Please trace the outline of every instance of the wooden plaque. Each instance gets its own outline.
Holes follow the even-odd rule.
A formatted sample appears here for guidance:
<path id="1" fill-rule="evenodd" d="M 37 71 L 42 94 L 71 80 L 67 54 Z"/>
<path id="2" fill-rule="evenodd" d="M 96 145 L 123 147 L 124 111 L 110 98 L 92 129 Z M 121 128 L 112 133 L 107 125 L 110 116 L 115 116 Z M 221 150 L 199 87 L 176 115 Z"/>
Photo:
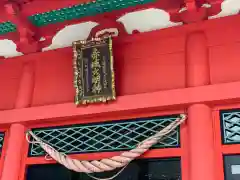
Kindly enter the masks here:
<path id="1" fill-rule="evenodd" d="M 113 63 L 112 46 L 112 42 L 111 38 L 107 38 L 103 39 L 94 39 L 87 41 L 77 41 L 73 43 L 74 59 L 74 83 L 76 91 L 75 102 L 77 105 L 82 104 L 102 102 L 106 102 L 110 100 L 115 100 L 116 98 L 115 85 L 115 81 Z"/>

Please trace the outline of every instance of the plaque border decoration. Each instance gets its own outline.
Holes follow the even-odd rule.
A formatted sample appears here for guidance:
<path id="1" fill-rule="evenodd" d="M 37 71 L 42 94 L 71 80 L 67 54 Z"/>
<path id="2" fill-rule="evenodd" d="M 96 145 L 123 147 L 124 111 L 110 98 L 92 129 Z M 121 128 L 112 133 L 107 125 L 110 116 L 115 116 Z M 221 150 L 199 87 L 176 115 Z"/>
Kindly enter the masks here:
<path id="1" fill-rule="evenodd" d="M 74 87 L 76 91 L 75 98 L 75 105 L 84 104 L 96 103 L 101 102 L 106 103 L 107 101 L 116 100 L 115 80 L 113 56 L 112 45 L 112 41 L 111 37 L 108 37 L 103 39 L 99 38 L 93 38 L 90 40 L 81 40 L 73 42 L 73 59 L 74 79 Z M 94 42 L 101 42 L 101 40 L 104 44 L 108 38 L 108 46 L 110 62 L 111 84 L 111 94 L 105 95 L 107 94 L 101 95 L 94 96 L 96 95 L 94 95 L 90 97 L 84 98 L 83 93 L 84 95 L 83 83 L 84 77 L 81 77 L 81 73 L 83 70 L 82 63 L 80 63 L 78 59 L 83 57 L 83 49 L 86 48 L 92 48 L 96 47 Z M 78 45 L 79 46 L 81 47 L 79 49 Z"/>

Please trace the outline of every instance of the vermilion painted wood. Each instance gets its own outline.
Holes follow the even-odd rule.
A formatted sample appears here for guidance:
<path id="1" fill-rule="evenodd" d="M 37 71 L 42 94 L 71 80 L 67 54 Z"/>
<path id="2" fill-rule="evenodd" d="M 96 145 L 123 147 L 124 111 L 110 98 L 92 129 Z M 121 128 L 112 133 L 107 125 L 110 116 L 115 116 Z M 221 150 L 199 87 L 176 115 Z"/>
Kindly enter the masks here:
<path id="1" fill-rule="evenodd" d="M 59 30 L 63 28 L 67 25 L 77 23 L 91 21 L 95 21 L 101 24 L 103 24 L 106 19 L 105 17 L 110 17 L 110 23 L 111 25 L 111 20 L 115 20 L 114 21 L 123 15 L 129 12 L 151 8 L 158 8 L 162 9 L 166 11 L 170 14 L 171 21 L 180 22 L 178 21 L 183 21 L 187 18 L 194 19 L 198 16 L 193 16 L 193 13 L 199 13 L 196 10 L 196 6 L 199 8 L 206 1 L 200 1 L 195 5 L 188 5 L 193 3 L 185 2 L 181 0 L 176 0 L 172 1 L 166 0 L 158 1 L 144 5 L 140 5 L 135 7 L 132 7 L 121 10 L 108 13 L 101 14 L 93 17 L 92 16 L 74 20 L 67 21 L 63 23 L 58 23 L 45 27 L 40 28 L 36 34 L 36 36 L 44 36 L 47 40 L 48 45 L 54 34 Z M 56 9 L 74 5 L 78 4 L 82 2 L 87 2 L 85 0 L 81 1 L 73 0 L 63 0 L 56 2 L 49 2 L 48 5 L 44 6 L 41 5 L 42 0 L 36 0 L 30 3 L 24 4 L 22 9 L 21 7 L 21 14 L 26 17 L 31 15 L 36 14 L 36 12 L 40 13 Z M 221 11 L 221 4 L 223 0 L 208 0 L 211 4 L 211 8 L 206 10 L 205 8 L 200 8 L 205 11 L 206 11 L 206 15 L 210 15 L 209 16 L 217 14 Z M 15 39 L 14 42 L 20 46 L 19 49 L 24 49 L 30 51 L 29 49 L 34 49 L 33 46 L 28 46 L 28 49 L 26 49 L 23 44 L 19 44 L 19 40 L 14 36 L 18 33 L 12 33 L 10 39 Z M 9 20 L 9 14 L 3 11 L 0 13 L 1 21 L 5 21 Z M 183 16 L 181 15 L 187 12 L 179 13 L 179 9 L 184 5 L 186 5 L 190 13 L 186 13 L 188 14 Z M 21 36 L 25 36 L 20 38 L 26 38 L 25 34 Z M 21 26 L 21 22 L 19 25 Z"/>
<path id="2" fill-rule="evenodd" d="M 214 122 L 213 126 L 214 130 L 214 134 L 215 150 L 215 155 L 216 175 L 217 179 L 222 180 L 224 180 L 224 169 L 223 156 L 226 155 L 235 154 L 239 154 L 240 152 L 240 145 L 238 144 L 223 145 L 222 143 L 221 126 L 221 122 L 220 117 L 219 110 L 230 109 L 240 108 L 239 104 L 235 104 L 237 105 L 227 105 L 217 106 L 214 111 L 213 114 Z"/>
<path id="3" fill-rule="evenodd" d="M 49 11 L 58 9 L 72 6 L 77 5 L 81 3 L 85 3 L 95 1 L 93 0 L 60 0 L 56 2 L 51 2 L 51 1 L 46 4 L 45 2 L 43 6 L 43 0 L 34 0 L 34 1 L 25 5 L 24 6 L 23 12 L 24 14 L 33 15 L 37 13 L 41 13 Z"/>
<path id="4" fill-rule="evenodd" d="M 212 111 L 210 107 L 204 104 L 195 104 L 188 107 L 188 122 L 189 154 L 190 152 L 189 159 L 189 167 L 190 175 L 189 179 L 194 179 L 199 180 L 203 179 L 210 180 L 215 180 L 215 165 L 214 144 L 213 139 L 212 116 Z"/>
<path id="5" fill-rule="evenodd" d="M 151 112 L 162 111 L 168 109 L 182 109 L 194 103 L 207 103 L 213 106 L 217 104 L 222 105 L 215 107 L 216 110 L 224 107 L 229 108 L 225 103 L 238 103 L 240 96 L 240 77 L 238 71 L 239 64 L 238 59 L 239 55 L 240 27 L 238 26 L 240 19 L 239 15 L 204 22 L 147 33 L 133 35 L 123 38 L 115 39 L 116 69 L 118 91 L 120 96 L 116 102 L 109 105 L 92 105 L 87 107 L 75 108 L 72 102 L 73 100 L 74 90 L 71 85 L 72 75 L 72 56 L 71 49 L 67 48 L 41 53 L 32 54 L 3 61 L 0 61 L 0 68 L 5 72 L 0 74 L 1 83 L 0 94 L 0 109 L 12 109 L 15 105 L 22 67 L 23 61 L 34 61 L 36 65 L 34 88 L 34 93 L 32 101 L 32 106 L 37 106 L 44 105 L 41 107 L 36 107 L 26 108 L 19 110 L 0 111 L 0 125 L 7 125 L 14 123 L 22 123 L 29 127 L 53 125 L 54 120 L 56 125 L 65 124 L 76 122 L 91 122 L 97 115 L 102 122 L 106 118 L 110 120 L 120 116 L 124 117 L 131 116 L 139 117 L 143 115 L 141 111 Z M 209 54 L 211 85 L 191 88 L 185 88 L 185 48 L 186 34 L 201 30 L 205 30 Z M 215 132 L 214 137 L 215 141 L 216 159 L 216 176 L 218 180 L 223 180 L 223 170 L 222 153 L 227 154 L 240 153 L 239 145 L 221 146 L 220 124 L 217 123 L 213 125 Z M 183 176 L 186 178 L 188 173 L 189 147 L 186 140 L 182 140 L 185 142 L 180 150 L 176 150 L 176 155 L 182 155 L 182 161 Z M 174 154 L 175 150 L 171 152 L 159 150 L 160 156 L 169 156 Z M 24 178 L 25 160 L 21 168 L 22 174 L 19 174 L 21 180 Z M 21 156 L 26 160 L 27 144 L 23 148 L 25 153 Z M 42 162 L 41 158 L 36 158 L 34 163 Z M 188 137 L 187 128 L 181 131 Z M 204 125 L 197 128 L 205 129 Z M 159 43 L 153 40 L 161 40 Z M 147 73 L 147 77 L 142 76 Z M 218 31 L 224 28 L 224 31 Z M 151 70 L 157 70 L 153 73 Z M 234 107 L 240 107 L 238 104 Z M 178 151 L 182 153 L 177 154 Z"/>
<path id="6" fill-rule="evenodd" d="M 15 100 L 17 96 L 17 92 L 18 86 L 20 80 L 22 68 L 22 63 L 20 60 L 19 62 L 15 61 L 6 62 L 5 60 L 0 60 L 0 80 L 2 83 L 0 89 L 0 100 L 1 98 L 0 106 L 0 110 L 9 109 L 13 109 L 15 105 Z"/>
<path id="7" fill-rule="evenodd" d="M 238 153 L 239 155 L 240 151 L 240 145 L 239 144 L 237 145 L 226 145 L 222 146 L 222 150 L 223 154 L 234 154 Z"/>
<path id="8" fill-rule="evenodd" d="M 92 0 L 80 0 L 82 1 L 74 0 L 61 0 L 57 2 L 49 2 L 44 8 L 42 5 L 42 0 L 34 0 L 33 2 L 25 5 L 24 7 L 25 7 L 22 12 L 27 15 L 33 15 L 37 13 L 35 12 L 41 13 L 62 8 L 80 4 L 81 3 L 94 1 Z M 133 8 L 127 8 L 127 10 L 136 10 L 144 8 L 157 7 L 166 10 L 173 8 L 180 8 L 178 7 L 182 4 L 181 0 L 170 1 L 168 0 L 164 0 L 162 1 L 157 1 L 153 3 L 149 3 L 143 6 L 140 5 L 132 7 Z M 126 10 L 125 9 L 117 12 L 111 12 L 113 15 L 120 12 L 124 14 L 124 13 Z M 95 18 L 93 17 L 99 18 L 99 15 L 92 17 L 93 16 L 87 17 L 88 20 L 92 20 Z M 85 17 L 83 20 L 85 21 L 86 19 Z M 82 18 L 80 19 L 82 22 Z"/>
<path id="9" fill-rule="evenodd" d="M 11 37 L 12 41 L 17 36 L 13 35 L 17 33 L 21 36 L 13 41 L 17 44 L 17 49 L 24 53 L 36 52 L 40 50 L 44 47 L 49 45 L 52 39 L 56 32 L 63 28 L 67 25 L 74 24 L 82 22 L 93 21 L 97 22 L 102 28 L 117 27 L 111 22 L 116 22 L 118 18 L 125 14 L 129 12 L 151 8 L 159 8 L 163 9 L 167 11 L 175 17 L 179 16 L 178 10 L 181 8 L 182 2 L 180 1 L 170 1 L 166 0 L 149 3 L 145 5 L 139 5 L 132 7 L 127 8 L 120 10 L 113 11 L 95 16 L 88 16 L 83 18 L 65 21 L 64 23 L 57 23 L 42 27 L 36 31 L 31 29 L 27 21 L 27 25 L 24 21 L 30 16 L 37 13 L 36 12 L 40 13 L 64 7 L 69 7 L 81 3 L 74 0 L 64 1 L 66 0 L 62 0 L 57 3 L 49 2 L 49 4 L 45 6 L 42 6 L 41 1 L 34 1 L 30 3 L 24 4 L 20 2 L 21 6 L 22 6 L 20 15 L 22 16 L 22 19 L 16 18 L 12 18 L 11 21 L 18 26 L 16 33 L 12 33 L 13 37 Z M 34 36 L 39 38 L 44 36 L 46 40 L 44 43 L 34 40 L 30 34 L 33 33 L 28 34 L 24 33 L 26 29 L 30 30 L 30 31 L 34 32 Z M 0 14 L 2 21 L 6 21 L 10 20 L 12 12 L 4 11 Z M 216 8 L 212 8 L 216 15 L 220 10 L 215 11 Z M 180 21 L 182 18 L 172 18 L 176 21 Z M 19 39 L 26 40 L 25 42 L 20 41 Z M 31 42 L 31 44 L 28 43 Z"/>
<path id="10" fill-rule="evenodd" d="M 18 109 L 29 107 L 31 105 L 32 97 L 34 86 L 34 66 L 33 62 L 28 62 L 23 64 L 23 68 L 22 70 L 20 83 L 18 87 L 17 100 L 15 104 L 15 108 Z"/>
<path id="11" fill-rule="evenodd" d="M 186 39 L 186 83 L 187 87 L 192 87 L 205 86 L 210 84 L 210 70 L 209 61 L 208 50 L 206 34 L 202 31 L 197 31 L 189 34 Z"/>
<path id="12" fill-rule="evenodd" d="M 240 87 L 240 82 L 234 82 L 232 83 L 220 84 L 205 86 L 165 91 L 161 91 L 152 93 L 147 93 L 135 95 L 123 96 L 118 97 L 117 101 L 106 105 L 105 104 L 91 105 L 78 108 L 72 103 L 35 107 L 29 108 L 9 110 L 0 112 L 0 124 L 12 123 L 17 122 L 33 122 L 37 123 L 41 121 L 50 121 L 58 118 L 58 121 L 66 120 L 66 118 L 80 116 L 84 118 L 96 116 L 111 116 L 120 112 L 121 114 L 126 115 L 130 113 L 137 113 L 143 110 L 146 111 L 159 111 L 176 108 L 178 109 L 194 103 L 208 103 L 212 105 L 216 104 L 229 103 L 233 103 L 239 101 L 240 97 L 240 91 L 238 90 Z"/>
<path id="13" fill-rule="evenodd" d="M 68 126 L 74 124 L 86 124 L 100 122 L 102 123 L 107 122 L 115 122 L 123 120 L 129 120 L 139 118 L 146 118 L 150 117 L 159 116 L 164 117 L 162 116 L 176 115 L 184 113 L 184 110 L 164 111 L 157 110 L 155 111 L 147 111 L 131 113 L 125 114 L 120 112 L 116 112 L 116 113 L 109 116 L 106 115 L 102 116 L 97 115 L 97 116 L 88 117 L 84 118 L 83 116 L 73 117 L 67 118 L 66 120 L 62 121 L 51 120 L 46 122 L 44 121 L 39 121 L 38 123 L 34 122 L 29 122 L 25 123 L 25 126 L 30 129 L 33 128 L 55 127 L 58 126 Z"/>
<path id="14" fill-rule="evenodd" d="M 234 103 L 232 104 L 218 105 L 213 108 L 213 109 L 217 111 L 217 110 L 220 111 L 218 110 L 231 109 L 240 109 L 240 104 L 238 103 Z"/>
<path id="15" fill-rule="evenodd" d="M 180 135 L 181 151 L 181 162 L 182 180 L 189 180 L 189 159 L 190 161 L 189 156 L 189 143 L 188 136 L 189 138 L 188 129 L 188 123 L 186 122 L 184 123 L 180 126 Z"/>
<path id="16" fill-rule="evenodd" d="M 19 177 L 20 172 L 21 174 L 21 165 L 23 156 L 22 152 L 23 152 L 25 142 L 26 142 L 25 134 L 26 130 L 24 125 L 19 123 L 14 123 L 16 124 L 11 124 L 9 130 L 9 138 L 4 141 L 5 143 L 7 140 L 7 148 L 5 152 L 4 157 L 2 172 L 1 180 L 17 180 Z M 33 85 L 34 80 L 33 77 L 33 67 L 31 63 L 27 63 L 25 64 L 24 64 L 20 78 L 20 83 L 19 81 L 17 96 L 15 104 L 15 108 L 18 109 L 25 108 L 29 107 L 31 101 Z"/>
<path id="17" fill-rule="evenodd" d="M 57 2 L 49 2 L 48 4 L 44 4 L 43 6 L 43 1 L 41 0 L 35 0 L 32 2 L 24 3 L 20 1 L 19 4 L 21 4 L 22 7 L 21 12 L 23 15 L 28 16 L 39 13 L 41 13 L 45 12 L 62 8 L 71 6 L 82 3 L 90 2 L 93 0 L 61 0 Z M 1 22 L 4 22 L 9 20 L 8 14 L 3 9 L 0 13 L 0 18 Z M 0 2 L 1 7 L 5 6 L 3 5 L 7 3 L 9 3 L 8 2 L 4 0 Z"/>
<path id="18" fill-rule="evenodd" d="M 221 122 L 220 117 L 219 110 L 224 109 L 232 109 L 239 108 L 240 106 L 238 105 L 227 105 L 223 106 L 222 106 L 214 108 L 215 109 L 213 112 L 213 121 L 214 136 L 215 152 L 215 165 L 216 179 L 220 180 L 224 180 L 224 164 L 223 157 L 224 155 L 233 154 L 239 154 L 240 152 L 240 145 L 223 145 L 222 143 L 221 126 Z"/>
<path id="19" fill-rule="evenodd" d="M 22 157 L 22 145 L 25 140 L 25 129 L 23 125 L 19 124 L 12 124 L 9 131 L 9 138 L 7 139 L 8 143 L 7 150 L 6 148 L 6 153 L 4 159 L 2 171 L 1 180 L 17 180 L 19 176 L 20 172 L 21 163 Z"/>
<path id="20" fill-rule="evenodd" d="M 189 106 L 187 111 L 188 115 L 188 140 L 189 144 L 188 148 L 189 152 L 189 179 L 200 180 L 215 180 L 214 157 L 213 129 L 212 128 L 212 111 L 211 107 L 203 102 L 199 103 L 195 103 Z M 193 32 L 188 35 L 186 41 L 186 81 L 187 87 L 194 87 L 205 86 L 210 84 L 210 72 L 208 51 L 207 40 L 204 31 L 196 31 L 198 32 Z"/>
<path id="21" fill-rule="evenodd" d="M 116 69 L 117 89 L 118 95 L 125 95 L 134 94 L 179 88 L 183 88 L 185 84 L 185 66 L 184 61 L 185 37 L 186 33 L 198 30 L 205 30 L 209 49 L 211 76 L 211 83 L 214 84 L 222 82 L 240 81 L 239 73 L 236 73 L 239 53 L 238 48 L 240 26 L 238 26 L 240 20 L 239 16 L 233 16 L 220 19 L 212 20 L 208 22 L 199 23 L 152 32 L 148 33 L 138 34 L 124 38 L 116 39 L 114 48 Z M 72 52 L 71 48 L 66 48 L 55 51 L 50 51 L 42 53 L 30 54 L 26 56 L 9 59 L 0 64 L 0 68 L 3 68 L 5 72 L 0 74 L 0 79 L 2 79 L 0 98 L 1 99 L 0 106 L 1 109 L 9 109 L 13 108 L 14 101 L 19 81 L 18 77 L 21 72 L 22 61 L 34 61 L 36 65 L 35 78 L 35 85 L 32 105 L 36 106 L 62 103 L 73 101 L 74 91 L 72 84 L 73 77 L 72 74 Z M 223 53 L 227 53 L 228 60 L 226 62 Z M 151 41 L 151 39 L 161 39 L 161 41 Z M 218 31 L 224 27 L 224 32 Z"/>
<path id="22" fill-rule="evenodd" d="M 116 69 L 117 89 L 118 95 L 125 95 L 134 94 L 179 88 L 183 88 L 185 84 L 185 64 L 184 60 L 185 38 L 186 33 L 198 30 L 205 30 L 209 49 L 211 84 L 226 82 L 240 81 L 239 73 L 235 73 L 238 69 L 239 45 L 240 37 L 239 33 L 240 27 L 236 25 L 240 22 L 240 16 L 233 16 L 184 26 L 146 33 L 132 35 L 125 38 L 121 38 L 114 40 L 116 49 L 114 47 Z M 18 86 L 19 81 L 18 77 L 21 72 L 21 68 L 23 61 L 34 61 L 36 65 L 35 84 L 32 105 L 36 106 L 63 103 L 73 101 L 74 91 L 72 84 L 73 77 L 72 74 L 72 52 L 71 48 L 65 48 L 54 51 L 50 51 L 42 53 L 31 54 L 21 57 L 0 61 L 0 69 L 2 68 L 0 77 L 1 81 L 0 96 L 0 109 L 12 109 Z M 218 30 L 224 28 L 224 35 Z M 161 39 L 161 41 L 151 41 L 151 39 Z M 228 59 L 226 62 L 224 53 L 226 53 Z"/>
<path id="23" fill-rule="evenodd" d="M 156 158 L 177 157 L 182 157 L 183 154 L 185 150 L 183 147 L 187 142 L 186 126 L 183 124 L 180 131 L 181 133 L 181 148 L 177 148 L 155 149 L 148 152 L 143 156 L 140 158 Z M 111 120 L 117 117 L 118 117 L 118 120 L 125 119 L 129 119 L 138 117 L 142 117 L 161 116 L 172 114 L 179 114 L 184 112 L 182 111 L 171 111 L 159 112 L 158 111 L 154 112 L 146 113 L 146 112 L 134 114 L 126 116 L 122 116 L 122 114 L 120 114 L 114 117 L 101 118 L 97 117 L 91 119 L 87 119 L 81 120 L 78 123 L 100 122 L 107 121 Z M 20 180 L 23 180 L 25 176 L 25 171 L 26 165 L 37 164 L 43 164 L 56 163 L 53 161 L 46 161 L 44 157 L 27 157 L 28 148 L 28 144 L 26 144 L 25 146 L 24 144 L 23 162 L 23 166 L 21 167 L 22 171 L 20 175 Z M 73 158 L 84 160 L 89 160 L 106 158 L 111 157 L 117 155 L 121 152 L 106 152 L 104 153 L 97 153 L 83 154 L 69 155 Z M 31 124 L 26 124 L 28 128 L 45 127 L 53 125 L 57 126 L 58 125 L 62 125 L 73 124 L 78 122 L 69 121 L 69 120 L 64 124 L 55 122 L 51 123 L 44 123 L 29 125 Z M 186 167 L 187 163 L 187 155 L 186 152 L 184 156 L 182 159 L 182 164 Z M 182 176 L 187 178 L 188 170 L 185 167 L 182 171 Z"/>
<path id="24" fill-rule="evenodd" d="M 164 149 L 161 149 L 151 150 L 148 152 L 143 156 L 140 158 L 158 158 L 175 157 L 179 157 L 182 155 L 182 151 L 179 147 L 179 149 L 175 148 L 168 148 Z M 99 159 L 112 157 L 120 154 L 120 152 L 107 152 L 105 153 L 94 153 L 84 154 L 70 155 L 70 157 L 83 160 L 94 160 Z M 31 158 L 27 158 L 26 160 L 26 163 L 27 165 L 32 164 L 43 164 L 56 163 L 56 162 L 51 160 L 49 161 L 45 160 L 45 158 L 43 157 L 35 157 Z"/>
<path id="25" fill-rule="evenodd" d="M 215 169 L 216 179 L 220 180 L 224 180 L 224 166 L 223 159 L 222 146 L 221 133 L 221 129 L 219 111 L 215 110 L 214 112 L 213 110 L 213 124 L 214 136 L 215 154 Z"/>
<path id="26" fill-rule="evenodd" d="M 2 147 L 0 161 L 0 179 L 2 175 L 2 172 L 4 161 L 6 154 L 7 147 L 8 145 L 9 131 L 6 129 L 1 129 L 0 131 L 3 132 L 5 132 L 4 138 L 4 142 Z"/>
<path id="27" fill-rule="evenodd" d="M 26 169 L 27 167 L 26 160 L 28 156 L 28 153 L 29 143 L 26 141 L 25 140 L 22 146 L 22 159 L 20 168 L 19 172 L 20 171 L 18 180 L 24 180 L 26 179 L 25 175 L 26 177 Z"/>

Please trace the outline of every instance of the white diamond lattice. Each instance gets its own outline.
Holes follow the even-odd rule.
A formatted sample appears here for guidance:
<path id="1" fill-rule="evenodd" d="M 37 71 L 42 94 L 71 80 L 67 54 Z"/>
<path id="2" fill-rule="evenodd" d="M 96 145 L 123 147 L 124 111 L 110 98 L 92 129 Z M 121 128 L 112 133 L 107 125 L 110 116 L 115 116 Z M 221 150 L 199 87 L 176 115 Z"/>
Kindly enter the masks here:
<path id="1" fill-rule="evenodd" d="M 225 144 L 240 143 L 240 110 L 238 111 L 237 111 L 233 110 L 235 111 L 230 111 L 226 112 L 226 111 L 221 112 L 222 126 L 223 143 Z"/>
<path id="2" fill-rule="evenodd" d="M 113 121 L 108 123 L 88 124 L 81 124 L 70 126 L 65 126 L 61 127 L 34 129 L 32 130 L 35 135 L 43 139 L 47 143 L 52 146 L 57 150 L 66 154 L 84 153 L 95 152 L 119 151 L 132 149 L 139 143 L 150 136 L 154 134 L 168 125 L 179 116 L 172 116 L 170 117 L 158 117 L 141 119 L 121 121 Z M 170 135 L 166 137 L 153 148 L 177 147 L 180 145 L 179 136 L 179 129 L 175 129 Z M 29 156 L 41 156 L 46 154 L 41 147 L 36 144 L 30 144 Z"/>
<path id="3" fill-rule="evenodd" d="M 0 132 L 0 154 L 1 154 L 4 141 L 4 133 L 2 132 Z"/>

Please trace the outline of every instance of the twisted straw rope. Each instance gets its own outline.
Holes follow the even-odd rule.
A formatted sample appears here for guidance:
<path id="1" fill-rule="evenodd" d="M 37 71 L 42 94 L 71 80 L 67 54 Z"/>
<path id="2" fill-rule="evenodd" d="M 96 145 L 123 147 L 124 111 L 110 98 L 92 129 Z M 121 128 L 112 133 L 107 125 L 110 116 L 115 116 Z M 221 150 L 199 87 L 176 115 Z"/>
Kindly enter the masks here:
<path id="1" fill-rule="evenodd" d="M 186 115 L 181 113 L 180 118 L 179 118 L 163 129 L 152 136 L 148 138 L 142 142 L 138 144 L 136 148 L 126 152 L 124 152 L 118 156 L 115 156 L 110 158 L 98 160 L 88 161 L 82 161 L 75 159 L 73 159 L 68 156 L 64 154 L 59 152 L 52 147 L 46 143 L 41 139 L 35 135 L 32 131 L 28 131 L 27 134 L 27 139 L 29 143 L 38 144 L 47 152 L 49 156 L 50 156 L 59 163 L 71 170 L 78 172 L 82 172 L 89 173 L 109 171 L 113 170 L 117 168 L 124 167 L 122 170 L 133 160 L 145 153 L 145 152 L 149 150 L 150 147 L 154 145 L 166 135 L 173 131 L 173 130 L 186 120 Z M 31 135 L 35 141 L 30 141 L 29 139 L 29 135 Z"/>

